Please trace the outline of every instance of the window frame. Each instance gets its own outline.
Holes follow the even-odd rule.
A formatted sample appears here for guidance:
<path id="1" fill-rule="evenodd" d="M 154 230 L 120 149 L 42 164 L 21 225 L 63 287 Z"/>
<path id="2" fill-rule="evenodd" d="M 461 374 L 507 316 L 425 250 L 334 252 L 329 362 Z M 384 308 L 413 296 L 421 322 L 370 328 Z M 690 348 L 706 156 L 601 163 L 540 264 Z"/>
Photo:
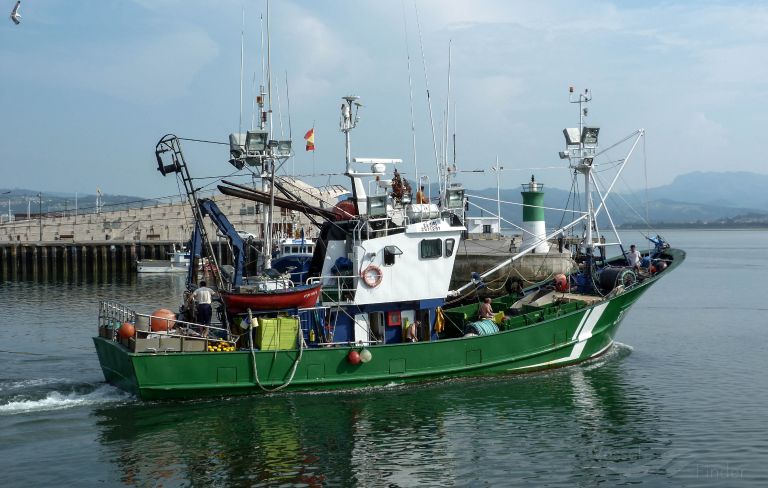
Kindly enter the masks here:
<path id="1" fill-rule="evenodd" d="M 451 238 L 449 238 L 445 240 L 445 249 L 444 256 L 446 257 L 450 257 L 454 254 L 455 248 L 455 239 Z M 449 250 L 449 246 L 450 244 L 450 248 Z"/>
<path id="2" fill-rule="evenodd" d="M 419 246 L 419 255 L 420 259 L 438 259 L 443 257 L 443 240 L 440 238 L 431 238 L 429 239 L 422 239 Z M 431 242 L 434 243 L 435 241 L 439 242 L 439 246 L 434 246 L 439 253 L 435 255 L 425 255 L 425 243 Z"/>

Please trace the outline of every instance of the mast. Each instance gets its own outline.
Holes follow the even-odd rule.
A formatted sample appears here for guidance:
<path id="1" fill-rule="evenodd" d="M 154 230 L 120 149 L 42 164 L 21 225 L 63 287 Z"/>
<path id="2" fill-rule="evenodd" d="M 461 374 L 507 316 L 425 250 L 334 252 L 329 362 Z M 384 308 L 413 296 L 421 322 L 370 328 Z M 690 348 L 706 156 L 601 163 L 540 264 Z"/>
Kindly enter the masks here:
<path id="1" fill-rule="evenodd" d="M 448 62 L 447 85 L 446 110 L 445 115 L 444 137 L 443 158 L 443 169 L 445 180 L 445 188 L 447 189 L 450 184 L 450 180 L 451 172 L 448 159 L 450 122 L 450 107 L 451 85 L 451 48 L 452 42 L 449 38 L 448 53 Z"/>
<path id="2" fill-rule="evenodd" d="M 271 153 L 265 159 L 262 178 L 266 177 L 264 173 L 269 175 L 268 185 L 269 185 L 270 202 L 265 223 L 263 257 L 264 269 L 271 269 L 272 243 L 272 233 L 274 202 L 274 176 L 275 170 L 274 159 Z M 267 1 L 266 10 L 266 35 L 267 57 L 267 80 L 268 108 L 267 112 L 268 116 L 268 140 L 271 141 L 273 136 L 272 103 L 271 53 L 270 19 L 269 10 L 269 1 Z"/>
<path id="3" fill-rule="evenodd" d="M 584 236 L 585 254 L 585 273 L 588 279 L 587 286 L 591 287 L 591 279 L 594 254 L 593 228 L 595 223 L 595 211 L 592 198 L 592 178 L 593 160 L 596 155 L 599 127 L 589 127 L 585 125 L 585 119 L 588 114 L 588 109 L 585 105 L 592 100 L 591 90 L 587 89 L 575 96 L 573 85 L 569 89 L 569 103 L 579 103 L 579 125 L 577 129 L 564 129 L 567 147 L 566 151 L 560 153 L 561 158 L 570 160 L 570 167 L 584 175 L 584 182 L 586 217 L 585 221 L 586 227 Z"/>
<path id="4" fill-rule="evenodd" d="M 345 154 L 346 170 L 345 174 L 351 178 L 354 204 L 358 215 L 367 214 L 367 206 L 365 189 L 360 178 L 355 176 L 355 171 L 352 166 L 351 147 L 351 137 L 350 133 L 356 126 L 359 120 L 358 113 L 359 109 L 362 105 L 359 101 L 359 96 L 350 95 L 343 97 L 344 102 L 342 103 L 341 110 L 340 130 L 345 134 Z"/>

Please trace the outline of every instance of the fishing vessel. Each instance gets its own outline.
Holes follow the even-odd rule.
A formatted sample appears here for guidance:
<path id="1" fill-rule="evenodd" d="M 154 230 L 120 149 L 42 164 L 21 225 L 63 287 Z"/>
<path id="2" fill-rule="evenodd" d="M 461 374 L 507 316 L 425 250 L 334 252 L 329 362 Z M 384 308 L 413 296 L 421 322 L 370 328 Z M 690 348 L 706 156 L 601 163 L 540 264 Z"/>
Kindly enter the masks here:
<path id="1" fill-rule="evenodd" d="M 278 241 L 277 247 L 278 251 L 274 255 L 272 263 L 273 268 L 282 273 L 288 273 L 294 282 L 303 282 L 306 280 L 309 267 L 314 251 L 314 240 L 305 238 L 303 228 L 301 232 L 301 237 L 297 238 L 284 238 Z"/>
<path id="2" fill-rule="evenodd" d="M 304 286 L 318 286 L 318 301 L 265 309 L 227 310 L 227 293 L 237 290 L 237 265 L 234 280 L 219 286 L 223 296 L 222 322 L 206 327 L 167 312 L 140 312 L 111 300 L 100 303 L 98 336 L 93 339 L 106 380 L 147 400 L 249 394 L 287 390 L 325 390 L 437 380 L 450 377 L 525 372 L 570 365 L 598 356 L 611 347 L 618 327 L 632 305 L 657 281 L 685 261 L 685 252 L 671 247 L 660 237 L 652 237 L 639 262 L 631 263 L 615 230 L 616 243 L 594 239 L 609 195 L 616 180 L 600 190 L 592 171 L 598 167 L 597 128 L 585 125 L 583 105 L 592 98 L 587 91 L 574 100 L 580 107 L 579 127 L 565 129 L 566 149 L 559 155 L 569 163 L 567 169 L 583 176 L 585 210 L 566 226 L 551 232 L 538 225 L 527 230 L 528 246 L 498 266 L 473 276 L 469 283 L 452 291 L 449 286 L 458 244 L 464 228 L 465 190 L 444 172 L 438 203 L 413 204 L 396 169 L 401 159 L 352 158 L 349 133 L 357 126 L 358 97 L 345 97 L 340 121 L 346 144 L 346 176 L 350 178 L 353 198 L 339 203 L 332 212 L 316 210 L 324 218 Z M 584 240 L 576 255 L 579 271 L 542 282 L 491 301 L 492 315 L 480 317 L 490 310 L 478 301 L 486 279 L 546 241 L 580 227 Z M 622 252 L 607 259 L 606 246 L 613 244 Z M 164 169 L 177 171 L 183 158 L 176 158 Z M 634 145 L 621 164 L 623 168 L 642 134 L 639 130 Z M 260 150 L 269 151 L 279 144 L 266 142 Z M 238 189 L 231 192 L 247 198 L 249 193 Z M 533 181 L 527 190 L 538 190 Z M 313 213 L 306 204 L 298 206 Z"/>
<path id="3" fill-rule="evenodd" d="M 136 263 L 137 273 L 184 273 L 189 271 L 190 264 L 191 260 L 189 251 L 183 249 L 181 250 L 174 250 L 169 256 L 168 260 L 138 260 Z"/>

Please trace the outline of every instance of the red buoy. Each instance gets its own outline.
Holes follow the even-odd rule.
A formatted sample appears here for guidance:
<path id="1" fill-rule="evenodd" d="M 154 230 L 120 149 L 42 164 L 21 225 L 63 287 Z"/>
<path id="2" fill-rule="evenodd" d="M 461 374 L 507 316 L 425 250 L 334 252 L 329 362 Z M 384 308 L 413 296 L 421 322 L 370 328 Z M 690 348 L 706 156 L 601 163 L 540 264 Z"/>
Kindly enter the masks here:
<path id="1" fill-rule="evenodd" d="M 118 334 L 121 338 L 126 339 L 133 337 L 135 333 L 135 328 L 133 324 L 126 322 L 121 325 L 118 330 Z"/>
<path id="2" fill-rule="evenodd" d="M 361 363 L 361 358 L 359 353 L 355 350 L 351 350 L 348 355 L 348 362 L 353 365 L 357 365 Z"/>
<path id="3" fill-rule="evenodd" d="M 568 280 L 564 274 L 560 273 L 560 274 L 555 275 L 554 279 L 555 283 L 555 287 L 556 291 L 564 293 L 569 291 Z"/>
<path id="4" fill-rule="evenodd" d="M 176 316 L 171 310 L 165 309 L 160 309 L 152 312 L 150 327 L 153 332 L 167 331 L 174 327 Z"/>

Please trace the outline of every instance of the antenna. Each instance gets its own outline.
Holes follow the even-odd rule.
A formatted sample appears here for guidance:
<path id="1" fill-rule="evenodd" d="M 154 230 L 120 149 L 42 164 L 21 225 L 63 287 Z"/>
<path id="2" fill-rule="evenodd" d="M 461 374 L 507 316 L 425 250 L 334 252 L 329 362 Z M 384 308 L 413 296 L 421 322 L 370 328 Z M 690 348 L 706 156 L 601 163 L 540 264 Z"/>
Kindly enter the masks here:
<path id="1" fill-rule="evenodd" d="M 433 146 L 436 164 L 439 178 L 440 192 L 442 195 L 443 183 L 441 176 L 441 170 L 439 160 L 436 138 L 434 122 L 432 110 L 431 99 L 429 87 L 428 76 L 424 52 L 422 35 L 417 6 L 415 0 L 414 1 L 414 6 L 419 36 L 419 41 L 420 45 L 425 81 L 430 123 L 432 132 Z"/>
<path id="2" fill-rule="evenodd" d="M 446 109 L 446 119 L 445 123 L 443 163 L 446 170 L 448 169 L 448 138 L 450 126 L 450 110 L 451 68 L 451 48 L 452 42 L 449 38 L 448 55 L 448 67 L 447 86 Z M 447 188 L 450 174 L 450 171 L 446 171 L 446 186 Z"/>
<path id="3" fill-rule="evenodd" d="M 416 184 L 419 185 L 420 181 L 417 161 L 416 142 L 416 137 L 414 115 L 413 90 L 413 86 L 411 70 L 411 64 L 408 38 L 407 21 L 405 5 L 405 0 L 402 1 L 403 13 L 403 18 L 407 63 L 409 87 L 410 115 L 411 123 L 412 142 L 413 160 Z"/>
<path id="4" fill-rule="evenodd" d="M 272 120 L 272 91 L 271 68 L 271 44 L 270 27 L 269 4 L 269 0 L 267 0 L 267 6 L 266 10 L 267 16 L 266 22 L 267 48 L 267 83 L 268 105 L 269 129 L 270 139 L 272 136 L 272 131 L 273 127 Z"/>
<path id="5" fill-rule="evenodd" d="M 244 73 L 243 75 L 244 67 L 244 37 L 245 15 L 245 9 L 243 5 L 242 12 L 241 39 L 241 52 L 240 75 L 240 87 L 239 85 L 240 92 L 239 115 L 239 120 L 238 133 L 242 133 L 242 126 L 243 104 L 243 81 Z"/>
<path id="6" fill-rule="evenodd" d="M 453 110 L 454 115 L 453 136 L 453 168 L 454 174 L 457 170 L 456 165 L 456 143 L 457 121 L 457 111 L 455 101 L 454 104 L 454 112 Z"/>
<path id="7" fill-rule="evenodd" d="M 285 74 L 286 96 L 288 116 L 288 121 L 289 137 L 292 141 L 292 128 L 291 124 L 290 105 L 289 88 L 287 71 L 286 69 Z"/>
<path id="8" fill-rule="evenodd" d="M 252 86 L 251 86 L 253 98 L 252 101 L 252 111 L 251 130 L 255 130 L 256 108 L 256 104 L 257 98 L 255 94 L 256 90 L 256 74 L 254 70 L 252 81 Z"/>
<path id="9" fill-rule="evenodd" d="M 279 90 L 279 84 L 276 84 L 276 95 L 277 99 L 278 117 L 279 124 L 280 130 L 280 138 L 282 139 L 284 138 L 284 134 L 282 114 L 282 108 L 280 95 Z"/>

